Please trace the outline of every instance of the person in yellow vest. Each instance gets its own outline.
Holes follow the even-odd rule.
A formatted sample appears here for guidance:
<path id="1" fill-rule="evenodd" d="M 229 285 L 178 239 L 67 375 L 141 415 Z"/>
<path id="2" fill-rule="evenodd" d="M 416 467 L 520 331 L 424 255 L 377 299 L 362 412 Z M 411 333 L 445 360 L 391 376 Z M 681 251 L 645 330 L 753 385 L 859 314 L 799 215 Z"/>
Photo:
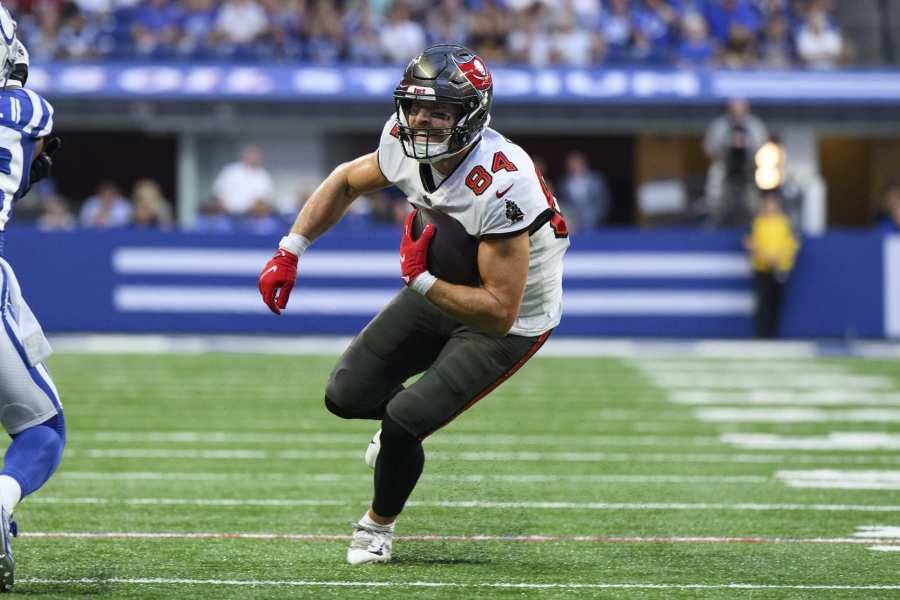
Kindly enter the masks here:
<path id="1" fill-rule="evenodd" d="M 753 271 L 753 279 L 756 304 L 754 316 L 754 333 L 757 338 L 772 338 L 777 336 L 783 288 L 794 265 L 799 243 L 792 230 L 790 221 L 782 209 L 780 197 L 776 190 L 765 191 L 760 199 L 759 209 L 752 223 L 750 235 L 745 239 L 745 246 L 749 254 Z"/>

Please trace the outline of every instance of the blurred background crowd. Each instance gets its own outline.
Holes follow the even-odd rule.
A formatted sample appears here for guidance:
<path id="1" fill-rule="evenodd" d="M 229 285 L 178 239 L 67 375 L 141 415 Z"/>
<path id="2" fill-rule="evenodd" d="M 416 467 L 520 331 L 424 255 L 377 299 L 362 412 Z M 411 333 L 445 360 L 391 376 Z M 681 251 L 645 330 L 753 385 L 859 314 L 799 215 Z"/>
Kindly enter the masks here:
<path id="1" fill-rule="evenodd" d="M 404 63 L 431 43 L 452 40 L 474 48 L 492 64 L 510 63 L 537 66 L 623 64 L 785 68 L 793 66 L 828 68 L 855 61 L 853 44 L 845 38 L 831 0 L 392 0 L 10 0 L 4 3 L 18 18 L 21 36 L 35 59 L 100 60 L 136 58 L 249 61 L 301 61 L 322 64 L 342 62 L 371 64 Z M 874 61 L 893 63 L 892 51 Z"/>
<path id="2" fill-rule="evenodd" d="M 705 68 L 827 69 L 862 64 L 895 64 L 896 11 L 886 11 L 887 1 L 869 1 L 866 10 L 854 10 L 856 2 L 829 0 L 346 0 L 8 0 L 4 3 L 18 18 L 20 35 L 30 50 L 33 64 L 58 60 L 139 63 L 144 59 L 268 65 L 286 61 L 325 64 L 402 64 L 429 44 L 452 39 L 476 49 L 492 65 L 570 66 L 605 65 Z M 613 147 L 586 146 L 547 150 L 549 166 L 540 154 L 541 143 L 524 144 L 552 187 L 573 230 L 588 230 L 609 225 L 698 225 L 714 227 L 748 227 L 758 207 L 760 192 L 776 191 L 793 225 L 801 230 L 804 205 L 826 202 L 818 174 L 795 176 L 788 153 L 776 130 L 754 114 L 749 104 L 736 98 L 707 127 L 701 143 L 697 139 L 694 178 L 622 183 L 621 174 L 607 172 Z M 188 228 L 206 232 L 243 232 L 276 235 L 284 231 L 314 188 L 314 184 L 293 185 L 288 192 L 277 184 L 279 168 L 269 164 L 260 147 L 246 145 L 212 166 L 218 176 L 197 190 L 197 215 Z M 96 181 L 94 194 L 66 198 L 49 179 L 16 206 L 17 222 L 33 221 L 43 229 L 100 228 L 173 228 L 179 202 L 172 185 L 147 171 L 133 178 Z M 351 209 L 346 225 L 398 224 L 409 206 L 395 188 L 360 199 Z M 900 179 L 880 182 L 870 193 L 870 221 L 885 231 L 900 231 Z M 881 37 L 877 45 L 870 44 L 876 31 Z"/>

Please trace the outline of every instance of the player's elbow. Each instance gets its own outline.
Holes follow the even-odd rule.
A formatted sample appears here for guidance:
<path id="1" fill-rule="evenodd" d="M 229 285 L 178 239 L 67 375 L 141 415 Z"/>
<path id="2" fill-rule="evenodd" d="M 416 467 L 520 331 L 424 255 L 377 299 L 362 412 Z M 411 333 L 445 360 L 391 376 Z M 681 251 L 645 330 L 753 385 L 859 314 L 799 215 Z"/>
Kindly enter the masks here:
<path id="1" fill-rule="evenodd" d="M 485 332 L 492 336 L 501 337 L 506 336 L 512 328 L 518 316 L 518 311 L 514 309 L 501 308 L 493 317 L 488 331 Z"/>

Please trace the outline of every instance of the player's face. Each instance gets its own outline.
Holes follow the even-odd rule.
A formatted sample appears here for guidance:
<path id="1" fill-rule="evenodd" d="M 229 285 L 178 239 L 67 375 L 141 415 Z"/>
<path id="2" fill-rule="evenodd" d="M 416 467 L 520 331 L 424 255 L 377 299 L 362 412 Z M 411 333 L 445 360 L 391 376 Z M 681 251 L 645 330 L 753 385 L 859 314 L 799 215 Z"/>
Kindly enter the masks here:
<path id="1" fill-rule="evenodd" d="M 451 104 L 431 102 L 411 101 L 408 111 L 407 118 L 410 127 L 417 129 L 449 129 L 453 127 L 459 114 L 459 108 Z M 439 142 L 446 138 L 446 134 L 436 136 L 434 135 L 419 134 L 415 138 L 422 138 L 420 142 L 429 139 L 433 142 Z"/>

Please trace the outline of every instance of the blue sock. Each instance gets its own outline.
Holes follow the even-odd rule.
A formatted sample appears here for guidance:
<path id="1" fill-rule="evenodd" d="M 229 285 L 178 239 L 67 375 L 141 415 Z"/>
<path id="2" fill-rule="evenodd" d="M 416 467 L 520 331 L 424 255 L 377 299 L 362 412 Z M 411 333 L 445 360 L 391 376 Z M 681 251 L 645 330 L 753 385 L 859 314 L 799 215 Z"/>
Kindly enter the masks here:
<path id="1" fill-rule="evenodd" d="M 44 422 L 11 436 L 13 439 L 5 454 L 2 475 L 6 475 L 16 480 L 21 487 L 21 494 L 23 498 L 40 488 L 50 477 L 56 469 L 61 459 L 66 438 L 65 421 L 61 411 L 59 414 Z"/>

